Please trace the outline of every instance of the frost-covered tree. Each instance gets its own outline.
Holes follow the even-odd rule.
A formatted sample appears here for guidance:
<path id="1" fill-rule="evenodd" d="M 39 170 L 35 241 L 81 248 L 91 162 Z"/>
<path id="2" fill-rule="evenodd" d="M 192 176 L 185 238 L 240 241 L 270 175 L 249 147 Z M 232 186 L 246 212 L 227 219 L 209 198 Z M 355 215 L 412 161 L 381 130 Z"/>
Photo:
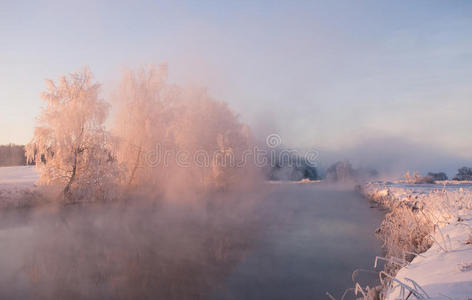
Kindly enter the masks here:
<path id="1" fill-rule="evenodd" d="M 175 130 L 173 134 L 177 150 L 186 152 L 190 154 L 191 164 L 186 170 L 191 177 L 197 180 L 200 186 L 213 187 L 224 189 L 237 183 L 243 181 L 245 175 L 251 177 L 253 165 L 251 160 L 244 156 L 247 151 L 251 149 L 251 137 L 248 127 L 241 123 L 236 116 L 224 102 L 214 100 L 203 90 L 198 91 L 184 91 L 182 98 L 182 107 L 175 121 Z M 202 158 L 207 160 L 202 164 Z"/>
<path id="2" fill-rule="evenodd" d="M 326 171 L 326 179 L 330 181 L 343 182 L 361 182 L 366 180 L 370 180 L 378 176 L 378 172 L 374 169 L 366 168 L 358 168 L 354 169 L 351 164 L 348 160 L 347 160 L 337 162 L 329 167 Z"/>
<path id="3" fill-rule="evenodd" d="M 354 180 L 355 176 L 355 171 L 349 161 L 345 160 L 337 162 L 329 167 L 326 172 L 326 178 L 330 181 L 344 182 Z"/>
<path id="4" fill-rule="evenodd" d="M 177 190 L 184 186 L 188 189 L 197 188 L 224 188 L 244 179 L 241 175 L 251 165 L 250 161 L 242 166 L 235 165 L 243 160 L 243 151 L 249 149 L 251 142 L 250 134 L 247 128 L 228 107 L 225 103 L 211 99 L 204 90 L 191 90 L 167 83 L 167 66 L 151 67 L 136 71 L 125 71 L 117 95 L 117 110 L 113 134 L 117 137 L 118 143 L 116 148 L 117 158 L 126 168 L 124 183 L 131 187 L 142 186 L 149 186 L 157 190 Z"/>
<path id="5" fill-rule="evenodd" d="M 118 175 L 109 145 L 110 139 L 103 125 L 108 113 L 109 105 L 98 97 L 100 84 L 94 82 L 92 74 L 88 67 L 83 70 L 60 78 L 57 83 L 47 79 L 47 90 L 40 96 L 46 104 L 41 111 L 32 141 L 26 147 L 26 156 L 29 161 L 35 161 L 40 173 L 40 184 L 57 186 L 62 189 L 65 198 L 70 201 L 89 197 L 100 198 L 107 197 L 110 185 Z"/>
<path id="6" fill-rule="evenodd" d="M 162 157 L 157 157 L 158 153 L 152 153 L 158 151 L 157 147 L 168 146 L 169 135 L 175 103 L 171 103 L 174 98 L 173 88 L 165 83 L 167 75 L 167 66 L 156 68 L 151 66 L 147 69 L 140 69 L 137 73 L 130 70 L 124 71 L 116 99 L 117 109 L 114 126 L 113 133 L 118 139 L 116 146 L 117 159 L 127 167 L 123 179 L 125 184 L 129 186 L 143 185 L 157 180 L 152 168 L 164 163 L 156 161 Z"/>

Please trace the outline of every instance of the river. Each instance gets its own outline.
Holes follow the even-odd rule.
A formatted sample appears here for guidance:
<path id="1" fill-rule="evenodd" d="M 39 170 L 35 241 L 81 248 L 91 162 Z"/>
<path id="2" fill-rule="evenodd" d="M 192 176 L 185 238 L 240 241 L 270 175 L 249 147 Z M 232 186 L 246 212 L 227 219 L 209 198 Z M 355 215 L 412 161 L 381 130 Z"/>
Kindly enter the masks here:
<path id="1" fill-rule="evenodd" d="M 379 210 L 371 207 L 369 202 L 351 189 L 332 187 L 308 183 L 306 184 L 274 184 L 271 192 L 259 209 L 260 216 L 263 220 L 264 227 L 256 245 L 228 278 L 224 287 L 215 293 L 214 299 L 327 299 L 326 292 L 329 292 L 339 300 L 345 289 L 354 286 L 351 276 L 355 269 L 372 269 L 375 257 L 382 254 L 380 241 L 376 239 L 374 232 L 382 221 L 383 213 Z M 360 280 L 372 285 L 374 276 L 366 272 L 360 272 Z"/>
<path id="2" fill-rule="evenodd" d="M 0 214 L 0 298 L 5 299 L 255 299 L 327 299 L 326 291 L 340 299 L 345 289 L 354 286 L 350 276 L 355 269 L 371 269 L 376 255 L 381 255 L 380 243 L 373 233 L 382 220 L 383 212 L 370 207 L 370 203 L 351 189 L 329 187 L 316 183 L 267 184 L 263 192 L 251 193 L 217 194 L 204 201 L 165 204 L 161 201 L 132 199 L 123 203 L 45 206 L 32 209 L 7 210 Z M 361 283 L 374 284 L 372 274 Z"/>

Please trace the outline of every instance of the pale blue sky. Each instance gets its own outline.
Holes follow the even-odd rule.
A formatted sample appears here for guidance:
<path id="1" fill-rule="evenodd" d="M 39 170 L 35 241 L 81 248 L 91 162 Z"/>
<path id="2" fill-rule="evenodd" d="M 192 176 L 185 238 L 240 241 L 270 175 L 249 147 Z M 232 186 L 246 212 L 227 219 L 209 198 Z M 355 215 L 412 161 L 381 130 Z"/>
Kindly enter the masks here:
<path id="1" fill-rule="evenodd" d="M 278 131 L 288 146 L 317 147 L 335 151 L 358 144 L 372 137 L 387 136 L 400 137 L 410 142 L 471 158 L 472 104 L 472 1 L 233 1 L 136 1 L 0 1 L 0 143 L 26 143 L 32 136 L 34 121 L 42 104 L 38 95 L 44 88 L 44 78 L 54 78 L 88 64 L 104 87 L 102 96 L 108 100 L 123 67 L 134 67 L 148 63 L 168 62 L 171 81 L 183 84 L 206 86 L 212 95 L 227 102 L 258 132 Z"/>

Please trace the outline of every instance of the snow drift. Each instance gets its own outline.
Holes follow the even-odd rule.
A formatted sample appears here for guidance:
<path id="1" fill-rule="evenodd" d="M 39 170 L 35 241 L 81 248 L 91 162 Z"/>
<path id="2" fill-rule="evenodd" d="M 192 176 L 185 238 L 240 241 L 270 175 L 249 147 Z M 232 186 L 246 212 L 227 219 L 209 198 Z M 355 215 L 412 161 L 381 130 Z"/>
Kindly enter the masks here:
<path id="1" fill-rule="evenodd" d="M 387 299 L 405 299 L 414 296 L 418 299 L 469 299 L 472 294 L 472 278 L 470 265 L 472 264 L 472 184 L 450 184 L 446 181 L 442 184 L 411 184 L 403 182 L 375 182 L 361 186 L 361 191 L 370 199 L 377 202 L 390 210 L 382 224 L 379 230 L 379 235 L 384 241 L 387 263 L 385 271 L 381 273 L 387 292 Z"/>

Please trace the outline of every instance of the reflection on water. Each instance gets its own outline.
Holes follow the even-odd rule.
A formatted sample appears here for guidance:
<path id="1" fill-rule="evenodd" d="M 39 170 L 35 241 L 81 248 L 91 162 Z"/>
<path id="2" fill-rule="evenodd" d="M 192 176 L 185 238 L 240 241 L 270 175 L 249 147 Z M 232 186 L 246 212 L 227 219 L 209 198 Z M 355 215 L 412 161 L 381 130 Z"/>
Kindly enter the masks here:
<path id="1" fill-rule="evenodd" d="M 64 208 L 7 211 L 0 216 L 0 298 L 7 299 L 326 299 L 326 290 L 339 297 L 346 287 L 352 287 L 351 274 L 354 269 L 371 267 L 374 256 L 380 254 L 379 243 L 372 234 L 382 217 L 381 213 L 369 207 L 368 202 L 351 191 L 330 189 L 308 184 L 269 185 L 270 193 L 245 195 L 217 196 L 195 205 L 135 201 L 122 204 L 71 206 Z"/>

